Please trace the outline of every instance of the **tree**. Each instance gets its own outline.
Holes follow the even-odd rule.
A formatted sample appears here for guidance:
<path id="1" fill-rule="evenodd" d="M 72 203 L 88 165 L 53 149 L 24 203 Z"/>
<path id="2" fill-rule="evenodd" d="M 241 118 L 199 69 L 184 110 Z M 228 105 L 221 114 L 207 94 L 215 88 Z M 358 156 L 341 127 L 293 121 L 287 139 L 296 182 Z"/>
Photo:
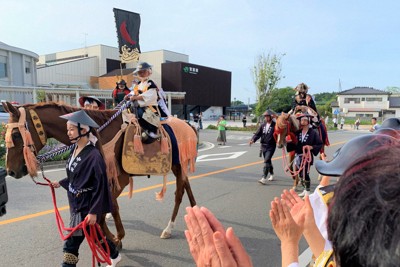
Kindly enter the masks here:
<path id="1" fill-rule="evenodd" d="M 335 101 L 337 101 L 337 94 L 336 92 L 328 93 L 330 92 L 326 92 L 322 93 L 314 94 L 314 101 L 315 99 L 317 109 L 320 116 L 332 116 L 332 112 L 331 103 Z"/>
<path id="2" fill-rule="evenodd" d="M 265 103 L 265 105 L 262 110 L 264 112 L 267 108 L 271 109 L 276 112 L 288 112 L 291 108 L 294 96 L 294 91 L 292 87 L 286 87 L 284 88 L 276 89 L 272 89 L 269 93 L 269 97 L 265 99 L 264 105 Z"/>
<path id="3" fill-rule="evenodd" d="M 389 86 L 385 88 L 385 91 L 392 93 L 400 93 L 400 87 L 390 86 Z"/>
<path id="4" fill-rule="evenodd" d="M 282 66 L 281 63 L 281 59 L 285 54 L 278 55 L 270 53 L 266 56 L 263 54 L 259 55 L 256 60 L 256 63 L 252 69 L 253 81 L 256 87 L 257 93 L 257 99 L 256 114 L 261 115 L 265 111 L 266 105 L 267 100 L 271 91 L 276 87 L 278 83 L 281 79 L 281 70 Z"/>

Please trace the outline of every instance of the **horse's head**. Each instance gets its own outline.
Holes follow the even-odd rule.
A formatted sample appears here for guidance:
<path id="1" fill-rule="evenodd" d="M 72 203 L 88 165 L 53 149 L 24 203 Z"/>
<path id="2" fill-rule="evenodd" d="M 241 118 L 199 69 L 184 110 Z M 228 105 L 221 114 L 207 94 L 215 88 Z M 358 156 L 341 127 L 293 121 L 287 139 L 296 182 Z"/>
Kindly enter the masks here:
<path id="1" fill-rule="evenodd" d="M 276 142 L 278 148 L 283 148 L 281 147 L 286 146 L 286 138 L 288 135 L 292 138 L 294 137 L 293 133 L 298 130 L 299 124 L 298 126 L 298 122 L 294 117 L 289 114 L 282 112 L 280 116 L 277 118 L 275 127 L 274 131 L 274 135 Z"/>
<path id="2" fill-rule="evenodd" d="M 15 178 L 21 178 L 29 173 L 31 176 L 35 176 L 37 172 L 37 166 L 36 157 L 34 153 L 35 149 L 35 145 L 29 131 L 26 129 L 28 124 L 26 118 L 25 110 L 22 106 L 18 109 L 8 102 L 2 102 L 4 110 L 8 112 L 10 116 L 6 129 L 5 139 L 7 151 L 6 158 L 6 167 L 8 175 L 9 175 Z"/>

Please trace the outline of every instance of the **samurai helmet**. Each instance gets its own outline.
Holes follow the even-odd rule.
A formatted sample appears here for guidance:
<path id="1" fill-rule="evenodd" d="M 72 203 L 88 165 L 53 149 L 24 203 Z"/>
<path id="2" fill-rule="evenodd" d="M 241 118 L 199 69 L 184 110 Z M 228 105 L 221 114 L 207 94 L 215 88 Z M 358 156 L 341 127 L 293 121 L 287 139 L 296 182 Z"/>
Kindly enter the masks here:
<path id="1" fill-rule="evenodd" d="M 97 128 L 99 128 L 99 126 L 84 110 L 80 110 L 75 112 L 70 113 L 60 116 L 60 118 L 80 124 L 86 125 L 90 127 Z"/>
<path id="2" fill-rule="evenodd" d="M 394 138 L 391 136 L 384 134 L 370 134 L 372 135 L 367 135 L 356 137 L 350 140 L 334 153 L 334 157 L 331 161 L 327 162 L 318 159 L 315 163 L 315 167 L 318 172 L 323 175 L 332 176 L 341 176 L 347 169 L 358 161 L 365 156 L 369 154 L 373 155 L 377 150 L 382 149 L 387 149 L 387 145 L 392 145 L 400 142 L 399 139 Z"/>
<path id="3" fill-rule="evenodd" d="M 133 74 L 135 74 L 139 72 L 140 71 L 150 69 L 152 68 L 152 65 L 151 65 L 146 62 L 142 62 L 138 64 L 136 68 L 133 72 Z"/>
<path id="4" fill-rule="evenodd" d="M 307 94 L 308 92 L 309 87 L 304 83 L 301 83 L 295 87 L 294 90 L 298 92 L 299 93 L 303 93 Z"/>
<path id="5" fill-rule="evenodd" d="M 103 110 L 105 109 L 105 105 L 102 103 L 100 99 L 94 96 L 83 96 L 79 98 L 79 102 L 82 108 L 83 107 L 84 107 L 86 101 L 91 102 L 89 103 L 96 102 L 99 108 L 99 110 Z"/>
<path id="6" fill-rule="evenodd" d="M 275 112 L 268 108 L 263 114 L 263 116 L 271 116 L 271 117 L 277 114 L 275 113 L 277 112 Z"/>
<path id="7" fill-rule="evenodd" d="M 126 81 L 122 79 L 118 81 L 117 84 L 117 85 L 122 84 L 122 85 L 126 85 Z"/>

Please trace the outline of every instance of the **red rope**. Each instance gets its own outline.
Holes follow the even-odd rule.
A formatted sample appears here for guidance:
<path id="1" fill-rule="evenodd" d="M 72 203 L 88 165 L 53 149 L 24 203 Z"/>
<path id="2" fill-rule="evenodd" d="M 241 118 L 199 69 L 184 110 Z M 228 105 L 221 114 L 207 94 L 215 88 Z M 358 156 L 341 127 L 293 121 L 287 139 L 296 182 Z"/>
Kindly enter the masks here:
<path id="1" fill-rule="evenodd" d="M 73 228 L 65 227 L 64 223 L 57 206 L 55 192 L 50 180 L 43 176 L 47 183 L 34 182 L 39 185 L 49 186 L 51 190 L 54 209 L 56 218 L 56 222 L 61 239 L 64 241 L 70 237 L 76 230 L 82 229 L 88 244 L 92 252 L 92 266 L 95 267 L 95 260 L 99 263 L 106 263 L 111 265 L 110 252 L 109 246 L 103 233 L 100 227 L 97 223 L 94 225 L 87 225 L 86 219 L 78 225 Z M 63 231 L 70 231 L 70 233 L 66 235 L 63 234 Z M 102 248 L 102 244 L 104 244 L 106 249 Z M 100 234 L 99 238 L 98 232 Z"/>
<path id="2" fill-rule="evenodd" d="M 305 168 L 307 164 L 308 163 L 311 163 L 312 159 L 311 150 L 306 146 L 304 146 L 303 149 L 303 156 L 298 170 L 296 171 L 291 171 L 289 167 L 291 163 L 288 163 L 285 149 L 283 146 L 282 150 L 283 168 L 286 174 L 288 174 L 290 176 L 297 176 L 302 170 L 303 172 L 303 177 L 305 177 L 306 170 Z M 310 164 L 309 164 L 307 172 L 309 172 L 310 168 Z"/>

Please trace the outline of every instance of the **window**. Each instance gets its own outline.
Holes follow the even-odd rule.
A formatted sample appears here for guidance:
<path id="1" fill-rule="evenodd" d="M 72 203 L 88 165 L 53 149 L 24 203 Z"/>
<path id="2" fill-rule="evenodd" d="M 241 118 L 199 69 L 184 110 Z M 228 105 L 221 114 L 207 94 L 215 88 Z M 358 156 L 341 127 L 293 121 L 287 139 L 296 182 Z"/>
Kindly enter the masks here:
<path id="1" fill-rule="evenodd" d="M 348 103 L 352 102 L 356 103 L 360 103 L 360 98 L 345 98 L 344 101 L 344 103 Z"/>
<path id="2" fill-rule="evenodd" d="M 5 56 L 0 56 L 0 78 L 3 78 L 8 77 L 7 74 L 7 57 Z"/>
<path id="3" fill-rule="evenodd" d="M 368 102 L 376 102 L 374 101 L 382 102 L 382 98 L 378 97 L 373 98 L 371 97 L 367 97 L 366 100 Z"/>
<path id="4" fill-rule="evenodd" d="M 26 74 L 30 74 L 31 72 L 30 61 L 25 61 L 25 72 Z"/>

